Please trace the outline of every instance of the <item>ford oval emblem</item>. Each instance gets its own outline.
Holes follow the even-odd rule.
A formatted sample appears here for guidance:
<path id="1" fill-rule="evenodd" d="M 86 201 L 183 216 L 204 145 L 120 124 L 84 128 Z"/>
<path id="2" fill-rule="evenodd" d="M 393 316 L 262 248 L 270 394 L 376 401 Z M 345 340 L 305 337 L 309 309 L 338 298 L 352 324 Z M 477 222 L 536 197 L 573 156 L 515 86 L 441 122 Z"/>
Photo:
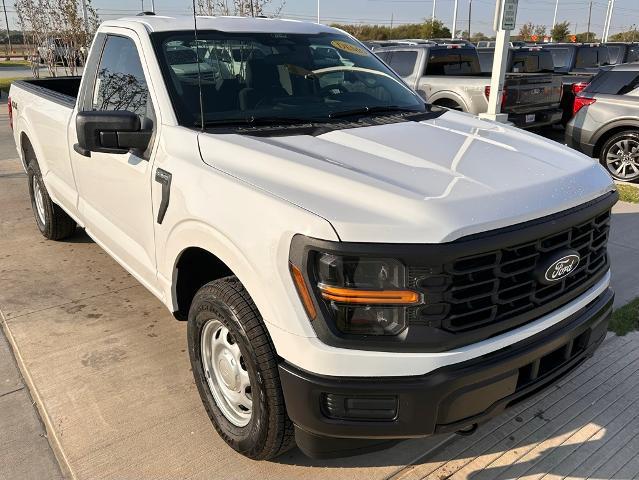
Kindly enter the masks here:
<path id="1" fill-rule="evenodd" d="M 580 256 L 577 252 L 573 251 L 570 253 L 566 253 L 548 265 L 543 272 L 543 278 L 538 279 L 543 283 L 550 284 L 559 281 L 571 274 L 577 267 L 580 261 Z"/>

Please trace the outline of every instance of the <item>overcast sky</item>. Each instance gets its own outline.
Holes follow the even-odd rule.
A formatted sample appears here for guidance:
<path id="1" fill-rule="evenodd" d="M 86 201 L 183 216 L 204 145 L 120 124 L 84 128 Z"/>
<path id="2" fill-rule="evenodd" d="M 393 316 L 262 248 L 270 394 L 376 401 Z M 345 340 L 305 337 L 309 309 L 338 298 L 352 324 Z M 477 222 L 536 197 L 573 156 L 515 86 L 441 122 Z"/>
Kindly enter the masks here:
<path id="1" fill-rule="evenodd" d="M 392 19 L 395 24 L 418 22 L 431 16 L 434 0 L 321 0 L 321 18 L 323 23 L 367 23 L 390 24 Z M 519 0 L 518 25 L 531 21 L 536 24 L 552 25 L 555 0 Z M 586 30 L 590 0 L 559 0 L 557 21 L 571 21 L 571 30 L 582 32 Z M 611 33 L 632 28 L 636 23 L 639 28 L 639 0 L 616 0 L 611 29 Z M 142 0 L 93 0 L 93 4 L 97 9 L 102 18 L 115 18 L 139 12 L 142 6 Z M 471 31 L 492 34 L 492 22 L 495 0 L 472 0 L 472 18 Z M 297 19 L 316 20 L 317 0 L 286 0 L 281 16 Z M 191 0 L 155 0 L 156 13 L 173 14 L 188 14 L 191 7 Z M 591 30 L 600 34 L 603 29 L 607 0 L 593 0 Z M 450 27 L 452 23 L 454 0 L 436 0 L 436 17 Z M 469 0 L 459 0 L 458 30 L 467 29 Z M 13 1 L 6 1 L 11 23 L 15 26 Z M 151 0 L 143 0 L 146 11 L 151 9 Z M 279 5 L 279 0 L 273 0 L 272 6 Z M 268 7 L 267 12 L 273 11 L 275 7 Z"/>

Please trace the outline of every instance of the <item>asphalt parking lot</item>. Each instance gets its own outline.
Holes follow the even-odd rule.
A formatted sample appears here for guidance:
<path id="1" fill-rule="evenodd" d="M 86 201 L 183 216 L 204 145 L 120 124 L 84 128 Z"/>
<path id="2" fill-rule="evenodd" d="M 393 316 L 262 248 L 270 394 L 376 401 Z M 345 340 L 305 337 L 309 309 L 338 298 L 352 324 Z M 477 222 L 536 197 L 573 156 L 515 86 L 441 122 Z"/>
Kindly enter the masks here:
<path id="1" fill-rule="evenodd" d="M 295 450 L 271 462 L 252 462 L 230 450 L 216 435 L 201 404 L 189 370 L 184 324 L 175 321 L 162 305 L 81 231 L 64 242 L 45 242 L 34 225 L 26 185 L 3 112 L 0 118 L 0 319 L 22 374 L 8 368 L 11 352 L 0 342 L 0 457 L 0 478 L 56 478 L 99 479 L 243 478 L 356 479 L 393 478 L 635 478 L 639 473 L 639 408 L 639 333 L 622 337 L 609 336 L 596 356 L 553 388 L 481 427 L 473 437 L 444 436 L 408 441 L 381 453 L 328 461 L 311 461 Z M 621 203 L 615 210 L 611 252 L 618 306 L 639 295 L 639 207 Z"/>

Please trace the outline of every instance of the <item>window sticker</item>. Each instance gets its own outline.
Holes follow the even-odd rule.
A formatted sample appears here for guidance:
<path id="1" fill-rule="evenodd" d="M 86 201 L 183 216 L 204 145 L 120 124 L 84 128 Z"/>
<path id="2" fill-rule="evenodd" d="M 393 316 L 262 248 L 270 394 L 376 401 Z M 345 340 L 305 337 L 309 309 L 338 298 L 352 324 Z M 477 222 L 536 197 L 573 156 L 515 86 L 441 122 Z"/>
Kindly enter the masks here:
<path id="1" fill-rule="evenodd" d="M 345 41 L 333 40 L 331 43 L 332 46 L 340 50 L 353 54 L 363 56 L 367 56 L 368 52 L 362 48 L 354 44 Z"/>

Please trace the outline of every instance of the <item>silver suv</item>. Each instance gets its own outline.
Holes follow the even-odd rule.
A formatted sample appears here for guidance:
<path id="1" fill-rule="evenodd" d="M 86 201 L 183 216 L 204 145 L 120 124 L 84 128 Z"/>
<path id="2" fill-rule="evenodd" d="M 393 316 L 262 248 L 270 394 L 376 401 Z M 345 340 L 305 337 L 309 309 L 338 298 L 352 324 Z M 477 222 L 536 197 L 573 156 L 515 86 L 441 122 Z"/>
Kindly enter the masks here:
<path id="1" fill-rule="evenodd" d="M 593 78 L 586 88 L 581 91 L 574 100 L 573 117 L 566 127 L 566 144 L 592 157 L 598 157 L 601 163 L 615 179 L 626 181 L 634 181 L 639 179 L 639 64 L 623 64 L 605 68 Z"/>

